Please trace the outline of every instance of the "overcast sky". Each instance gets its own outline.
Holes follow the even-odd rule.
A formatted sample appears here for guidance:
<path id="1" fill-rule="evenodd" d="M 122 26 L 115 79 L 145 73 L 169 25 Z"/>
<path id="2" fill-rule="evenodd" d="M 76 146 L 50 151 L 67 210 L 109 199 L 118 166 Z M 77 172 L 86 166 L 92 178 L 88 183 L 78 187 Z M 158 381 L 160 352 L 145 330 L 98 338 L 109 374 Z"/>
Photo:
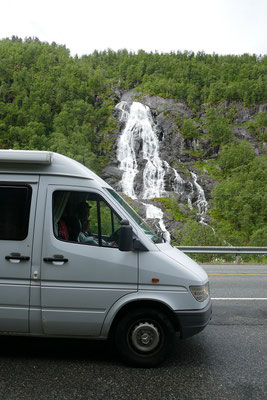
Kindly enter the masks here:
<path id="1" fill-rule="evenodd" d="M 231 54 L 255 53 L 259 55 L 267 54 L 267 0 L 1 0 L 1 6 L 0 39 L 15 35 L 23 38 L 37 36 L 41 41 L 54 42 L 64 45 L 70 50 L 72 55 L 79 55 L 88 54 L 95 50 L 104 50 L 109 48 L 115 50 L 124 48 L 134 51 L 142 50 L 164 52 L 190 50 L 195 52 L 202 51 L 206 53 Z"/>

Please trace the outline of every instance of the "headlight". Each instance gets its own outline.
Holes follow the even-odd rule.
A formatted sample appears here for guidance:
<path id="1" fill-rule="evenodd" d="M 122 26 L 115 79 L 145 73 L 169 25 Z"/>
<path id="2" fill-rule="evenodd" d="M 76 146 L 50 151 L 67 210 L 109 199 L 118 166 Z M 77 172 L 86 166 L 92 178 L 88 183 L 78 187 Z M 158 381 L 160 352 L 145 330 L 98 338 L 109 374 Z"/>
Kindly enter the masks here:
<path id="1" fill-rule="evenodd" d="M 206 285 L 192 286 L 189 287 L 192 294 L 197 301 L 202 302 L 206 300 L 209 296 L 209 283 L 204 284 Z"/>

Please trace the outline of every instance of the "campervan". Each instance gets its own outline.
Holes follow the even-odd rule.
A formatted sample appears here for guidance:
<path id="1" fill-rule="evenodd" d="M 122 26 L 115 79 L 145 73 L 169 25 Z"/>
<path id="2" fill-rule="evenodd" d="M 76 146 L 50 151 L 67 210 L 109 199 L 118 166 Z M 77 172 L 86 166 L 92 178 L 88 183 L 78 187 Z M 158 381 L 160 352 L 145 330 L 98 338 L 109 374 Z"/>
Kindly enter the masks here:
<path id="1" fill-rule="evenodd" d="M 162 362 L 172 350 L 178 336 L 183 339 L 200 332 L 209 322 L 212 311 L 207 274 L 199 265 L 152 230 L 112 187 L 94 173 L 81 164 L 63 155 L 46 151 L 0 150 L 0 334 L 111 340 L 125 360 L 134 365 L 148 367 L 155 366 Z"/>

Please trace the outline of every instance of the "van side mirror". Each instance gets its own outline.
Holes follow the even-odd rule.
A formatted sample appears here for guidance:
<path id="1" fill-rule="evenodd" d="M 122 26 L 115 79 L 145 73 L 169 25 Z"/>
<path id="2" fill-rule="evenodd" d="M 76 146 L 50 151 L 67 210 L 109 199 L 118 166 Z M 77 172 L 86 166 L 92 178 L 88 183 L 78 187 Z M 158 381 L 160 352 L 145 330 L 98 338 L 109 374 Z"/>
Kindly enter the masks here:
<path id="1" fill-rule="evenodd" d="M 121 226 L 119 233 L 119 250 L 124 251 L 132 251 L 133 249 L 133 232 L 128 220 L 123 220 L 120 222 Z"/>

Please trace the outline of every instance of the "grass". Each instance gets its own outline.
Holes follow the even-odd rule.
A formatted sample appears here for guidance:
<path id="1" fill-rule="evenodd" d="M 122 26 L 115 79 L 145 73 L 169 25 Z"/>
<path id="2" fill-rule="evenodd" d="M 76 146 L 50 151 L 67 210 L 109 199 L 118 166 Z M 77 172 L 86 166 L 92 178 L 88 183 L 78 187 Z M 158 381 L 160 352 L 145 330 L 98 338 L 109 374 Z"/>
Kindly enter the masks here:
<path id="1" fill-rule="evenodd" d="M 156 198 L 155 201 L 156 201 L 162 205 L 165 209 L 166 212 L 172 216 L 175 221 L 184 221 L 187 219 L 181 211 L 178 205 L 174 199 L 166 197 L 162 197 L 164 198 Z"/>
<path id="2" fill-rule="evenodd" d="M 223 175 L 223 172 L 218 168 L 218 164 L 213 160 L 210 160 L 206 161 L 198 161 L 194 162 L 194 166 L 202 173 L 206 172 L 204 171 L 206 170 L 210 176 L 216 179 L 221 179 Z"/>

